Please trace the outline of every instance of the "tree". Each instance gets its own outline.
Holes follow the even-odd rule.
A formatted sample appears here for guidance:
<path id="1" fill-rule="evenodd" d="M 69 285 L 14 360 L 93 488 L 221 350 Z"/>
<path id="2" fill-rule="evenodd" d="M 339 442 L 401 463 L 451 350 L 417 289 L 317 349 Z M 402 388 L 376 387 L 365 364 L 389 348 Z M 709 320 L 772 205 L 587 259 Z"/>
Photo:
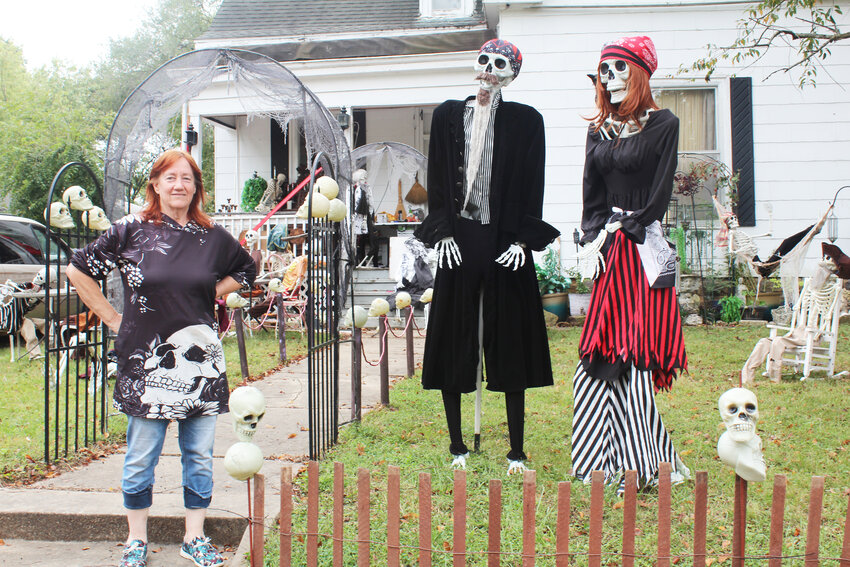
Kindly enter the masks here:
<path id="1" fill-rule="evenodd" d="M 708 56 L 695 61 L 690 68 L 683 68 L 682 71 L 704 71 L 706 80 L 710 78 L 722 60 L 737 64 L 759 60 L 771 49 L 787 46 L 795 53 L 793 61 L 772 71 L 766 78 L 780 72 L 796 74 L 796 80 L 800 86 L 815 85 L 818 69 L 831 54 L 831 47 L 850 38 L 850 31 L 846 31 L 848 22 L 842 22 L 843 11 L 837 3 L 820 0 L 763 0 L 745 11 L 744 17 L 738 21 L 738 36 L 731 44 L 723 46 L 708 44 Z"/>

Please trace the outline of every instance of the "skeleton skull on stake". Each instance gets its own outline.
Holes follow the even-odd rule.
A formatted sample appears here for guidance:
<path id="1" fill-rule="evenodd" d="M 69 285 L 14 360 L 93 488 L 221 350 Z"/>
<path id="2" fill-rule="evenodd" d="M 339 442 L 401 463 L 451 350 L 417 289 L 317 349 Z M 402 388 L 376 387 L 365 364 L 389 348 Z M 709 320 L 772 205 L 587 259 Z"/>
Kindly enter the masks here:
<path id="1" fill-rule="evenodd" d="M 75 224 L 71 216 L 70 211 L 67 206 L 59 202 L 53 202 L 45 211 L 44 216 L 51 226 L 55 228 L 66 229 L 74 228 Z"/>
<path id="2" fill-rule="evenodd" d="M 748 481 L 763 481 L 766 477 L 766 468 L 761 448 L 761 441 L 756 432 L 757 423 L 760 418 L 757 399 L 753 392 L 744 388 L 732 388 L 724 393 L 718 400 L 718 408 L 727 430 L 720 438 L 717 446 L 718 454 L 722 462 L 733 468 L 738 476 Z"/>
<path id="3" fill-rule="evenodd" d="M 241 386 L 233 391 L 230 395 L 229 407 L 232 414 L 235 434 L 242 442 L 251 442 L 256 431 L 258 425 L 264 416 L 266 407 L 264 396 L 260 390 L 251 386 Z"/>
<path id="4" fill-rule="evenodd" d="M 390 308 L 389 304 L 385 299 L 381 298 L 376 298 L 372 303 L 368 312 L 369 316 L 378 317 L 384 315 L 388 312 Z"/>
<path id="5" fill-rule="evenodd" d="M 84 189 L 79 186 L 70 186 L 63 193 L 63 202 L 71 208 L 75 210 L 89 210 L 94 206 Z"/>
<path id="6" fill-rule="evenodd" d="M 226 303 L 227 307 L 231 309 L 235 309 L 244 307 L 249 304 L 248 300 L 243 297 L 236 292 L 233 292 L 228 295 L 226 299 Z"/>
<path id="7" fill-rule="evenodd" d="M 82 212 L 82 218 L 83 224 L 92 230 L 103 231 L 107 230 L 111 225 L 110 221 L 101 207 L 94 206 L 90 209 Z"/>
<path id="8" fill-rule="evenodd" d="M 412 299 L 409 293 L 401 291 L 397 293 L 395 302 L 396 306 L 396 309 L 403 309 L 407 307 L 411 304 Z"/>
<path id="9" fill-rule="evenodd" d="M 261 450 L 257 445 L 247 442 L 237 442 L 229 448 L 224 457 L 224 466 L 229 475 L 237 480 L 242 481 L 247 480 L 252 477 L 261 469 L 264 460 Z"/>
<path id="10" fill-rule="evenodd" d="M 623 101 L 628 92 L 628 80 L 630 72 L 629 66 L 625 60 L 619 59 L 609 59 L 604 61 L 600 64 L 598 80 L 605 86 L 610 95 L 610 101 L 614 104 L 618 104 Z"/>

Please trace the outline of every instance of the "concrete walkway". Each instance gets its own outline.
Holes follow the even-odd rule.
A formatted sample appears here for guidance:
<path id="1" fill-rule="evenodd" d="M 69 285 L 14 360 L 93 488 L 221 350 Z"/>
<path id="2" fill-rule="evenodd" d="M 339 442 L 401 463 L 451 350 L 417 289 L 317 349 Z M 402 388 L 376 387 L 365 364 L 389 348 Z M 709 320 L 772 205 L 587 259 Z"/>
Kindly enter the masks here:
<path id="1" fill-rule="evenodd" d="M 127 530 L 120 488 L 121 471 L 124 455 L 122 451 L 78 469 L 24 488 L 0 488 L 0 566 L 85 566 L 118 565 Z M 266 525 L 272 525 L 279 510 L 280 470 L 287 465 L 297 471 L 308 456 L 307 363 L 305 359 L 251 384 L 261 389 L 266 398 L 267 410 L 253 441 L 263 450 L 265 462 L 261 472 L 266 478 Z M 150 551 L 148 565 L 154 567 L 191 564 L 178 556 L 183 532 L 182 475 L 175 427 L 171 425 L 156 473 L 156 482 L 149 526 Z M 223 465 L 224 453 L 236 441 L 230 417 L 226 415 L 218 420 L 214 467 L 214 494 L 206 525 L 206 532 L 234 565 L 240 565 L 247 547 L 242 540 L 245 533 L 248 501 L 246 484 L 228 477 Z M 350 421 L 351 377 L 351 342 L 340 345 L 339 423 Z M 362 367 L 363 413 L 379 405 L 379 369 L 364 363 Z M 404 338 L 390 337 L 388 352 L 390 381 L 394 382 L 406 374 L 406 350 Z M 379 345 L 376 331 L 363 332 L 366 355 L 372 363 L 379 359 Z M 414 333 L 415 360 L 420 363 L 425 340 Z M 231 369 L 238 369 L 238 361 L 229 361 Z"/>

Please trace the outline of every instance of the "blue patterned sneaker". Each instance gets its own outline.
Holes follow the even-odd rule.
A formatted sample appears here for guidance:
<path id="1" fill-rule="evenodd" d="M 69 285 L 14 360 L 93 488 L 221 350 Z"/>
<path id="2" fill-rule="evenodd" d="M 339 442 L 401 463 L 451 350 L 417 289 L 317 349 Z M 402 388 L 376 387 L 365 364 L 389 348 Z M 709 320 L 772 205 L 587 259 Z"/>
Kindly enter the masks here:
<path id="1" fill-rule="evenodd" d="M 183 557 L 193 561 L 197 567 L 212 567 L 224 564 L 224 560 L 214 545 L 211 545 L 209 537 L 196 537 L 191 542 L 182 544 L 180 554 Z"/>
<path id="2" fill-rule="evenodd" d="M 118 567 L 146 567 L 146 561 L 148 549 L 146 543 L 136 538 L 125 545 L 121 562 Z"/>

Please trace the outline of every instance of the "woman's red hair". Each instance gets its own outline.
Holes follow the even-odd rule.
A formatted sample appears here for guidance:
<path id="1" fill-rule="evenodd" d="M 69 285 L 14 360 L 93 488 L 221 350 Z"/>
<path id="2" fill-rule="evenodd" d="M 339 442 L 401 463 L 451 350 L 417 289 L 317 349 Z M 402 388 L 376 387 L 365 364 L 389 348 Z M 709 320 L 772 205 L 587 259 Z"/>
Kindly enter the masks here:
<path id="1" fill-rule="evenodd" d="M 648 107 L 655 110 L 659 108 L 653 98 L 649 83 L 649 76 L 646 71 L 630 62 L 626 62 L 630 70 L 627 85 L 628 94 L 618 106 L 614 106 L 610 101 L 610 93 L 598 78 L 600 74 L 599 67 L 597 68 L 596 93 L 596 105 L 600 111 L 591 120 L 595 126 L 594 130 L 598 131 L 602 126 L 605 120 L 610 114 L 622 120 L 632 121 L 642 128 L 639 118 Z"/>
<path id="2" fill-rule="evenodd" d="M 158 224 L 162 222 L 162 212 L 160 199 L 154 188 L 154 184 L 164 172 L 182 158 L 187 161 L 193 173 L 195 185 L 195 192 L 189 207 L 188 214 L 188 219 L 205 228 L 210 228 L 213 224 L 212 220 L 203 210 L 205 199 L 205 192 L 203 184 L 201 171 L 193 157 L 188 153 L 179 149 L 172 149 L 164 152 L 157 158 L 152 167 L 149 176 L 149 180 L 146 187 L 146 204 L 140 215 L 143 221 L 152 221 Z"/>

